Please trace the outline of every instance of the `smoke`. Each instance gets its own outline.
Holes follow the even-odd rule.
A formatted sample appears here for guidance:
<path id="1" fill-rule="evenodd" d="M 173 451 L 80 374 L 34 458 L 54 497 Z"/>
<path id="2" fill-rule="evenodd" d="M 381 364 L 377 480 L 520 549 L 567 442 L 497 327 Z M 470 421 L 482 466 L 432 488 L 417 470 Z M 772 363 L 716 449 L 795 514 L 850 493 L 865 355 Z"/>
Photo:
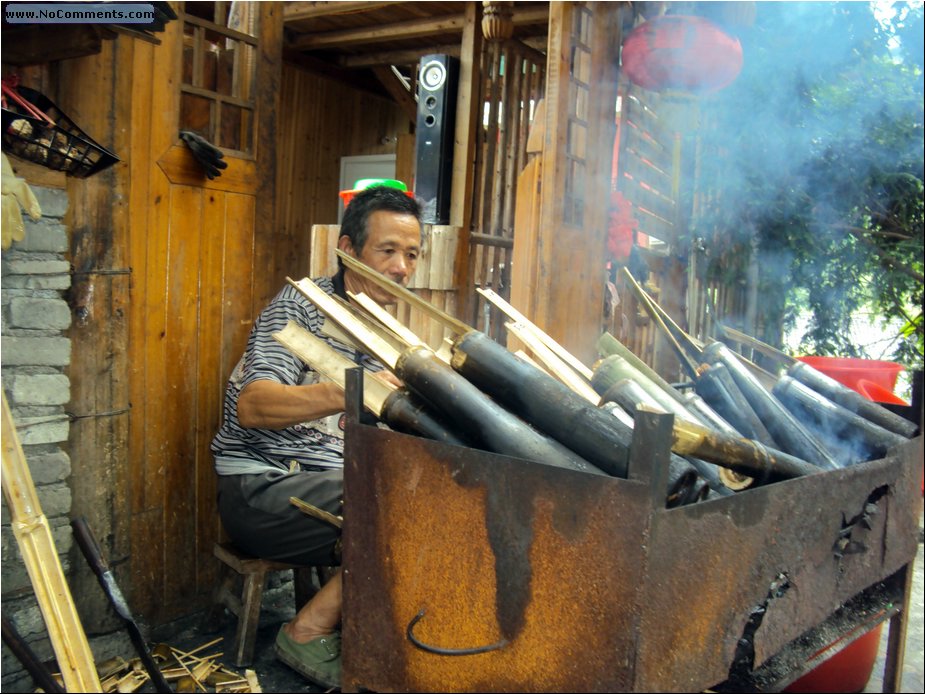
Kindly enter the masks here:
<path id="1" fill-rule="evenodd" d="M 694 233 L 705 239 L 714 274 L 724 282 L 751 281 L 747 259 L 753 251 L 758 253 L 759 293 L 768 341 L 776 344 L 802 299 L 815 312 L 807 342 L 817 347 L 851 354 L 855 347 L 848 342 L 850 315 L 868 294 L 863 268 L 871 268 L 871 252 L 850 230 L 868 228 L 876 219 L 878 201 L 896 199 L 894 187 L 898 174 L 923 178 L 921 2 L 913 13 L 908 4 L 899 2 L 891 24 L 874 5 L 858 2 L 760 2 L 754 25 L 737 31 L 744 53 L 744 66 L 737 81 L 719 93 L 701 99 L 703 167 L 698 187 L 717 191 L 694 222 Z M 805 287 L 804 294 L 793 294 L 793 286 Z M 747 332 L 760 326 L 742 326 Z"/>

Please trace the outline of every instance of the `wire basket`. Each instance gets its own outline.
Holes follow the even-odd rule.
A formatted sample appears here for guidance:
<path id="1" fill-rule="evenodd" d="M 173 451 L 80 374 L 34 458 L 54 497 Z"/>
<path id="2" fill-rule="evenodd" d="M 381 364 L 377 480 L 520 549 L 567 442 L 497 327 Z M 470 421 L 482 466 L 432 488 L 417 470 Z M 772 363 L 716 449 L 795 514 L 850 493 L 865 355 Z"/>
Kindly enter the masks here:
<path id="1" fill-rule="evenodd" d="M 118 157 L 102 147 L 90 138 L 50 100 L 38 91 L 20 86 L 16 89 L 18 94 L 46 115 L 54 124 L 47 122 L 26 112 L 26 110 L 9 99 L 8 106 L 2 109 L 2 149 L 23 159 L 78 178 L 84 178 L 99 172 L 119 161 Z"/>

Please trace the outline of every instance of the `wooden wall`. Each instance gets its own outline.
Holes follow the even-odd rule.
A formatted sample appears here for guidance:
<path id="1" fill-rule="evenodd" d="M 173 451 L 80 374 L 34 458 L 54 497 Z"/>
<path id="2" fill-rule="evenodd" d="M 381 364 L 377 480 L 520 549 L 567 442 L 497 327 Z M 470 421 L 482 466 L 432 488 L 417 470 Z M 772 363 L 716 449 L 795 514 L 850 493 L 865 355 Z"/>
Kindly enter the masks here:
<path id="1" fill-rule="evenodd" d="M 295 65 L 285 64 L 282 71 L 278 135 L 276 229 L 267 231 L 273 235 L 277 263 L 265 274 L 262 294 L 270 299 L 279 289 L 288 275 L 296 279 L 309 275 L 311 247 L 310 231 L 313 224 L 336 224 L 342 203 L 339 197 L 340 157 L 345 156 L 395 154 L 403 159 L 397 163 L 398 170 L 409 170 L 414 148 L 405 146 L 413 125 L 397 104 L 352 88 L 342 82 L 313 73 Z"/>

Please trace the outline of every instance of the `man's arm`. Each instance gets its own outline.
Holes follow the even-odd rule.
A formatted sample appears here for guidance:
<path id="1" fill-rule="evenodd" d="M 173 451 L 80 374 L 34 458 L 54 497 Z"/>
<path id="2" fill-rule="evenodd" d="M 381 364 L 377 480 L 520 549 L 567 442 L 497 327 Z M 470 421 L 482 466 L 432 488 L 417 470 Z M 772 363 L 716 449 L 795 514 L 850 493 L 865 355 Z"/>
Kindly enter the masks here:
<path id="1" fill-rule="evenodd" d="M 305 385 L 285 385 L 269 380 L 257 380 L 246 385 L 239 396 L 237 411 L 239 423 L 247 428 L 282 429 L 296 424 L 322 418 L 345 410 L 345 392 L 335 383 L 327 382 Z"/>

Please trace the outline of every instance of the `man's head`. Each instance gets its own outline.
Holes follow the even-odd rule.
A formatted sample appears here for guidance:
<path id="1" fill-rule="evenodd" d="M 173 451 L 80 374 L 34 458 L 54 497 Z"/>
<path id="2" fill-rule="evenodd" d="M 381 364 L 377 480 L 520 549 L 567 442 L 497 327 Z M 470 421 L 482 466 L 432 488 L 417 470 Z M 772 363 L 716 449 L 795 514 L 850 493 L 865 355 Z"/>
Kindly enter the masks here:
<path id="1" fill-rule="evenodd" d="M 362 191 L 355 196 L 345 210 L 338 242 L 338 248 L 403 286 L 407 284 L 414 270 L 421 247 L 421 209 L 417 200 L 397 189 L 381 186 L 377 186 Z M 345 284 L 348 290 L 354 293 L 363 292 L 381 304 L 394 303 L 394 296 L 348 269 L 345 273 Z"/>

